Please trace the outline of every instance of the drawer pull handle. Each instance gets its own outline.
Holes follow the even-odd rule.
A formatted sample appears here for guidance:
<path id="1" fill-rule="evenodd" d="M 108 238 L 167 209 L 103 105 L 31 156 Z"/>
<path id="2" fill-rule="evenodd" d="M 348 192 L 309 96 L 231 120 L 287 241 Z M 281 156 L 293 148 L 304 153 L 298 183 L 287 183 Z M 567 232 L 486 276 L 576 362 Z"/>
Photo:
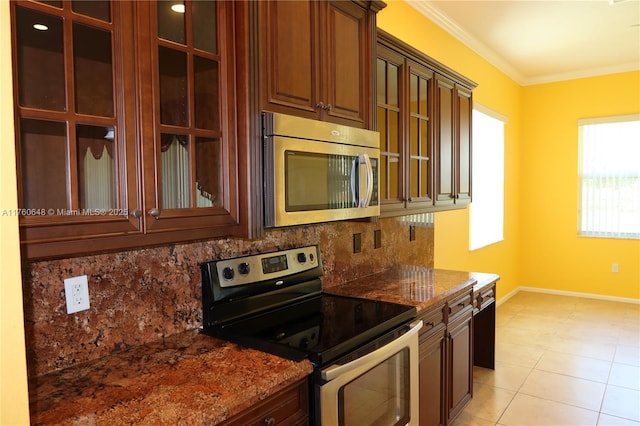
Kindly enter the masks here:
<path id="1" fill-rule="evenodd" d="M 465 305 L 465 303 L 464 302 L 460 302 L 459 304 L 458 302 L 458 306 L 464 307 Z"/>
<path id="2" fill-rule="evenodd" d="M 275 418 L 271 417 L 264 419 L 264 423 L 268 426 L 275 426 L 276 422 Z"/>
<path id="3" fill-rule="evenodd" d="M 435 323 L 433 322 L 427 322 L 426 325 L 432 327 L 436 326 L 435 325 Z"/>

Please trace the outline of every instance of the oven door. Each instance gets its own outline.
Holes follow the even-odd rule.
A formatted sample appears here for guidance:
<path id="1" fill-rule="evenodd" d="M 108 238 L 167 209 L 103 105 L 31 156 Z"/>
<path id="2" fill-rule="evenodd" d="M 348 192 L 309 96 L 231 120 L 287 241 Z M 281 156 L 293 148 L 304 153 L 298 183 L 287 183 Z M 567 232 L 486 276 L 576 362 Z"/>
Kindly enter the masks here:
<path id="1" fill-rule="evenodd" d="M 418 393 L 418 333 L 422 325 L 422 320 L 411 324 L 408 331 L 383 347 L 343 365 L 331 365 L 321 371 L 321 376 L 325 383 L 317 386 L 316 391 L 319 395 L 320 415 L 320 424 L 325 425 L 356 426 L 367 425 L 394 426 L 418 425 L 419 402 Z"/>

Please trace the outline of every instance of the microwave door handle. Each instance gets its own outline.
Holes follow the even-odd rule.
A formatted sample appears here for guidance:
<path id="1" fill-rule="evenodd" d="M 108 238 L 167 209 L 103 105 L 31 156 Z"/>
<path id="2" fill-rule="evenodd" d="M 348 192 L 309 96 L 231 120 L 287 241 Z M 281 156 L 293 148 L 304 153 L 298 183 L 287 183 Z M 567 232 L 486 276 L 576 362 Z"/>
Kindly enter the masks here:
<path id="1" fill-rule="evenodd" d="M 370 204 L 372 198 L 373 192 L 373 182 L 374 184 L 373 175 L 373 169 L 372 164 L 370 158 L 368 154 L 361 154 L 364 160 L 366 166 L 367 180 L 366 196 L 363 204 L 362 199 L 360 207 L 365 208 Z"/>

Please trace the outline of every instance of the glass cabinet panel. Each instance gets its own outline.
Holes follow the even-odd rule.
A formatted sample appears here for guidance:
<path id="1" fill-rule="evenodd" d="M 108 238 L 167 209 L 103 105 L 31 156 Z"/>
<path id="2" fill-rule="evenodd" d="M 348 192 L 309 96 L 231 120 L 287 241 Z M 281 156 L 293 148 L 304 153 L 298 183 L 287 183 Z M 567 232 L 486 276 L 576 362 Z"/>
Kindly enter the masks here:
<path id="1" fill-rule="evenodd" d="M 221 140 L 222 136 L 220 102 L 220 60 L 216 22 L 218 2 L 187 1 L 178 3 L 161 1 L 157 3 L 158 34 L 157 41 L 158 59 L 160 123 L 157 141 L 161 146 L 158 170 L 162 184 L 160 200 L 160 209 L 181 209 L 220 206 L 222 201 L 221 164 Z"/>
<path id="2" fill-rule="evenodd" d="M 401 145 L 399 116 L 400 112 L 399 79 L 400 66 L 378 57 L 377 62 L 377 93 L 378 129 L 380 133 L 380 200 L 400 200 L 402 196 L 403 180 L 401 176 L 402 170 L 400 163 Z"/>
<path id="3" fill-rule="evenodd" d="M 78 162 L 79 209 L 103 210 L 114 209 L 116 205 L 115 170 L 115 148 L 113 143 L 114 133 L 113 129 L 109 127 L 86 125 L 76 125 L 76 131 Z"/>
<path id="4" fill-rule="evenodd" d="M 162 134 L 163 141 L 161 158 L 162 182 L 162 208 L 187 208 L 190 206 L 189 191 L 190 172 L 189 167 L 190 163 L 189 158 L 188 141 L 188 137 L 171 134 Z"/>
<path id="5" fill-rule="evenodd" d="M 421 201 L 430 200 L 432 191 L 430 174 L 431 162 L 431 139 L 429 133 L 429 76 L 410 66 L 410 80 L 409 97 L 410 101 L 409 112 L 409 142 L 410 158 L 409 165 L 410 187 L 410 196 L 412 201 Z"/>
<path id="6" fill-rule="evenodd" d="M 42 5 L 27 3 L 15 4 L 15 26 L 17 74 L 14 79 L 18 90 L 18 149 L 22 176 L 20 207 L 45 209 L 48 215 L 89 214 L 88 209 L 112 209 L 118 206 L 117 143 L 117 130 L 114 78 L 113 39 L 114 25 L 111 21 L 111 3 L 104 1 L 86 2 L 76 1 L 46 2 L 58 8 L 48 8 L 47 14 L 35 9 Z"/>
<path id="7" fill-rule="evenodd" d="M 105 0 L 72 0 L 72 10 L 76 13 L 81 14 L 102 20 L 102 21 L 109 22 L 111 21 L 111 17 L 110 6 L 109 1 Z"/>
<path id="8" fill-rule="evenodd" d="M 75 97 L 76 101 L 76 113 L 108 117 L 114 117 L 113 92 L 112 55 L 111 36 L 110 32 L 97 29 L 79 24 L 74 24 L 73 29 Z"/>
<path id="9" fill-rule="evenodd" d="M 23 191 L 21 207 L 27 209 L 43 209 L 48 210 L 67 209 L 68 190 L 67 185 L 66 143 L 67 135 L 65 123 L 45 120 L 21 119 L 20 124 L 22 187 Z"/>
<path id="10" fill-rule="evenodd" d="M 181 44 L 185 44 L 186 39 L 185 35 L 185 6 L 184 2 L 169 0 L 159 0 L 157 6 L 158 36 L 163 39 Z"/>
<path id="11" fill-rule="evenodd" d="M 197 1 L 192 3 L 193 27 L 193 42 L 195 48 L 214 54 L 218 54 L 218 41 L 217 32 L 212 27 L 217 21 L 216 3 L 213 1 Z"/>
<path id="12" fill-rule="evenodd" d="M 207 138 L 196 138 L 196 207 L 210 207 L 221 204 L 219 199 L 215 199 L 222 193 L 219 164 L 221 164 L 221 145 L 219 139 Z"/>
<path id="13" fill-rule="evenodd" d="M 66 111 L 66 106 L 63 31 L 63 21 L 61 17 L 46 14 L 20 7 L 16 7 L 16 23 L 19 102 L 21 106 L 57 111 Z"/>
<path id="14" fill-rule="evenodd" d="M 160 46 L 159 51 L 160 98 L 160 111 L 161 123 L 164 124 L 186 127 L 188 120 L 187 116 L 188 110 L 187 63 L 187 54 L 183 52 Z"/>
<path id="15" fill-rule="evenodd" d="M 218 72 L 218 62 L 197 56 L 194 57 L 195 113 L 195 127 L 202 129 L 215 130 L 220 130 L 219 113 L 219 102 L 218 83 L 219 79 Z"/>

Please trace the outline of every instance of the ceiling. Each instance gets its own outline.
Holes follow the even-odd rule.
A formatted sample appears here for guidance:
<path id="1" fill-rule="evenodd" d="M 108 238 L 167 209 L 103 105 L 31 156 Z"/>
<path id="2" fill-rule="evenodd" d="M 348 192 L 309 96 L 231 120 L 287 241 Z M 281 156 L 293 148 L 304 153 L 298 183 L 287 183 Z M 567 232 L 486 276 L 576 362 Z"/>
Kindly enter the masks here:
<path id="1" fill-rule="evenodd" d="M 483 1 L 433 0 L 426 1 L 406 0 L 410 5 L 433 21 L 520 84 L 527 85 L 601 75 L 640 69 L 640 0 L 548 0 L 544 1 L 516 0 Z"/>

